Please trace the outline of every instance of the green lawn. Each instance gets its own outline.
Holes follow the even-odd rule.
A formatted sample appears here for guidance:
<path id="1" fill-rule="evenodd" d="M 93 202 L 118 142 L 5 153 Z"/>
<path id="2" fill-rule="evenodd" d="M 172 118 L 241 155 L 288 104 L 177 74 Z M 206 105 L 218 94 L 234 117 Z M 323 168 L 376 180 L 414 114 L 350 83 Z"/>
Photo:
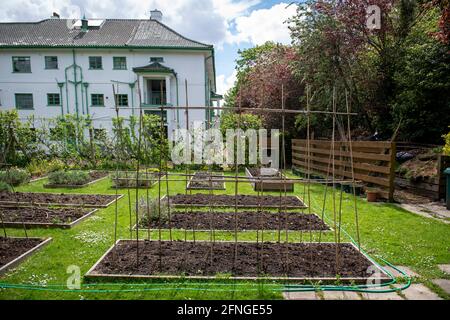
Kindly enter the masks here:
<path id="1" fill-rule="evenodd" d="M 281 299 L 281 285 L 244 282 L 234 283 L 221 279 L 197 285 L 188 281 L 181 283 L 164 283 L 160 281 L 130 285 L 121 283 L 82 286 L 92 292 L 62 291 L 69 276 L 66 272 L 68 265 L 79 265 L 82 274 L 86 273 L 113 243 L 114 231 L 115 205 L 101 210 L 71 230 L 57 230 L 37 229 L 28 231 L 30 236 L 54 238 L 51 243 L 1 279 L 1 283 L 16 284 L 41 285 L 36 290 L 14 289 L 0 289 L 0 299 Z M 450 263 L 450 226 L 440 222 L 412 214 L 391 204 L 369 204 L 363 199 L 358 199 L 360 233 L 360 237 L 363 248 L 374 258 L 381 257 L 396 265 L 407 265 L 420 274 L 421 278 L 413 280 L 425 284 L 446 299 L 450 298 L 431 283 L 431 279 L 448 277 L 437 269 L 438 264 Z M 53 192 L 105 194 L 114 194 L 110 180 L 106 179 L 83 189 L 72 190 L 60 189 L 46 189 L 42 187 L 47 181 L 43 180 L 18 188 L 17 191 L 34 192 Z M 118 202 L 118 238 L 130 239 L 128 201 L 127 189 L 119 191 L 126 196 Z M 352 196 L 344 195 L 342 206 L 342 226 L 356 240 L 355 219 Z M 321 215 L 324 190 L 323 186 L 315 185 L 310 187 L 310 202 L 307 195 L 304 200 L 311 203 L 311 210 Z M 289 232 L 289 241 L 304 241 L 317 240 L 317 234 L 294 232 Z M 170 182 L 170 194 L 184 193 L 184 182 Z M 325 214 L 328 222 L 333 224 L 332 199 L 328 196 Z M 239 183 L 239 194 L 256 194 L 248 183 Z M 233 240 L 233 234 L 216 231 L 216 240 Z M 256 233 L 248 232 L 238 234 L 239 240 L 256 240 Z M 266 231 L 263 238 L 267 241 L 277 241 L 277 233 Z M 226 183 L 227 191 L 214 191 L 220 193 L 234 194 L 234 183 Z M 7 229 L 8 235 L 23 236 L 23 229 Z M 184 239 L 186 233 L 179 231 L 172 231 L 174 239 Z M 209 232 L 196 232 L 196 239 L 209 239 Z M 304 198 L 304 186 L 299 184 L 294 194 Z M 322 236 L 322 241 L 334 241 L 334 232 Z M 150 196 L 157 197 L 159 188 L 157 184 L 150 191 Z M 130 194 L 133 203 L 136 196 L 133 189 Z M 165 194 L 166 186 L 163 182 L 160 191 Z M 192 232 L 187 232 L 188 239 L 192 239 Z M 336 190 L 336 201 L 339 201 L 339 194 Z M 145 231 L 141 231 L 141 237 L 146 237 Z M 162 238 L 169 239 L 167 231 Z M 138 191 L 144 196 L 146 190 Z M 343 240 L 348 241 L 347 237 L 343 234 Z M 157 238 L 156 231 L 151 237 Z"/>

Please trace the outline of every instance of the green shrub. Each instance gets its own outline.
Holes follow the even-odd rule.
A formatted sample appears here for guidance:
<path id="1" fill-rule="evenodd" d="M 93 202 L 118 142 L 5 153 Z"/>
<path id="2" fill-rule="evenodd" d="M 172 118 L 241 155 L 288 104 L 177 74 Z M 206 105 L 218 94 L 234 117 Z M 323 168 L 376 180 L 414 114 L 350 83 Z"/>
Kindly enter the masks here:
<path id="1" fill-rule="evenodd" d="M 16 186 L 29 182 L 30 178 L 30 174 L 25 170 L 17 168 L 10 168 L 12 169 L 1 171 L 0 172 L 0 182 L 3 182 L 10 185 L 11 186 Z"/>
<path id="2" fill-rule="evenodd" d="M 37 177 L 43 176 L 50 172 L 60 171 L 67 167 L 66 166 L 64 162 L 58 159 L 49 160 L 41 159 L 34 159 L 26 166 L 27 170 L 32 176 Z"/>
<path id="3" fill-rule="evenodd" d="M 87 183 L 90 181 L 90 177 L 89 173 L 85 171 L 74 170 L 72 171 L 60 171 L 52 172 L 48 175 L 49 183 L 52 185 L 82 185 Z"/>
<path id="4" fill-rule="evenodd" d="M 5 191 L 10 192 L 12 191 L 12 187 L 8 184 L 2 181 L 0 181 L 0 191 Z"/>
<path id="5" fill-rule="evenodd" d="M 140 197 L 138 205 L 138 214 L 140 218 L 141 225 L 145 226 L 149 226 L 151 222 L 156 222 L 158 221 L 163 222 L 168 221 L 169 215 L 169 209 L 167 201 L 161 201 L 159 204 L 158 198 L 149 198 L 148 200 L 144 197 Z"/>
<path id="6" fill-rule="evenodd" d="M 450 131 L 449 133 L 443 136 L 443 137 L 445 140 L 445 145 L 443 149 L 443 154 L 445 155 L 449 155 L 450 157 Z"/>

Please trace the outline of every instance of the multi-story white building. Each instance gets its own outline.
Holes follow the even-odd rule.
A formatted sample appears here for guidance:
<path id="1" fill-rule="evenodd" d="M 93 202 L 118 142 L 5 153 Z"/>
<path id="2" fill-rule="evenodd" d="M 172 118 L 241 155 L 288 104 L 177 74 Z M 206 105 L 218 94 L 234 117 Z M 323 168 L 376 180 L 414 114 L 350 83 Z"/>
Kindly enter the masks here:
<path id="1" fill-rule="evenodd" d="M 116 19 L 94 20 L 84 19 L 74 20 L 60 19 L 56 13 L 50 19 L 28 23 L 0 23 L 0 110 L 17 109 L 23 120 L 31 115 L 48 118 L 66 114 L 89 115 L 94 119 L 94 127 L 109 129 L 114 116 L 116 102 L 119 107 L 120 116 L 138 115 L 140 106 L 147 113 L 161 114 L 161 106 L 210 106 L 221 97 L 216 94 L 214 47 L 184 37 L 162 23 L 162 12 L 154 10 L 148 20 Z M 169 109 L 162 114 L 167 121 L 169 135 L 178 125 L 185 127 L 185 110 Z M 207 110 L 191 109 L 189 113 L 189 122 L 207 120 L 209 116 Z"/>

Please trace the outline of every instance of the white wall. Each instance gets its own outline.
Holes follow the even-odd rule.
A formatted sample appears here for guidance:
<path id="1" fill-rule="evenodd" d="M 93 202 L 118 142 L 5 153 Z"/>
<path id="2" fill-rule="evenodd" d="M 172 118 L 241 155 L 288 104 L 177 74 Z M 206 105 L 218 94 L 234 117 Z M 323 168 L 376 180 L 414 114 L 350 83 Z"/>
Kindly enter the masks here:
<path id="1" fill-rule="evenodd" d="M 131 90 L 128 84 L 137 81 L 137 75 L 131 70 L 135 67 L 141 67 L 150 63 L 150 57 L 163 57 L 165 66 L 174 69 L 178 77 L 178 105 L 184 107 L 186 102 L 185 87 L 185 79 L 188 84 L 189 106 L 204 106 L 206 90 L 205 85 L 205 59 L 210 52 L 190 51 L 169 51 L 135 50 L 121 49 L 113 50 L 75 49 L 75 62 L 82 68 L 83 82 L 89 83 L 88 90 L 89 112 L 95 120 L 93 125 L 98 128 L 110 128 L 111 118 L 115 116 L 112 83 L 125 82 L 118 85 L 118 93 L 128 94 L 129 106 L 132 102 Z M 19 110 L 20 117 L 24 119 L 33 114 L 37 117 L 49 118 L 61 115 L 61 107 L 47 107 L 47 93 L 57 93 L 61 92 L 56 82 L 65 82 L 61 96 L 65 113 L 67 113 L 67 99 L 69 101 L 69 112 L 75 114 L 75 86 L 66 80 L 65 69 L 73 64 L 73 55 L 72 50 L 57 50 L 18 49 L 16 50 L 0 50 L 0 98 L 2 110 L 15 108 L 15 93 L 33 93 L 34 110 Z M 31 56 L 31 73 L 12 73 L 12 56 Z M 127 60 L 127 70 L 113 70 L 113 56 L 125 56 Z M 91 93 L 100 93 L 105 95 L 105 107 L 91 107 Z M 89 56 L 102 56 L 103 70 L 89 70 Z M 173 105 L 177 105 L 177 90 L 175 76 L 170 76 L 170 101 Z M 58 70 L 45 70 L 45 56 L 58 56 Z M 203 121 L 205 117 L 205 110 L 189 110 L 189 121 Z M 176 127 L 176 112 L 171 110 L 168 114 L 169 124 L 169 132 Z M 85 92 L 81 97 L 81 84 L 77 90 L 79 114 L 82 114 L 82 106 L 85 101 Z M 120 108 L 120 115 L 126 117 L 132 114 L 131 108 Z M 139 107 L 139 99 L 136 86 L 133 92 L 135 107 Z M 185 128 L 184 111 L 180 110 L 180 126 Z M 68 80 L 74 80 L 73 68 L 67 71 Z M 78 82 L 81 74 L 77 69 Z M 134 113 L 139 114 L 137 108 Z M 68 99 L 67 96 L 66 85 L 68 90 Z"/>

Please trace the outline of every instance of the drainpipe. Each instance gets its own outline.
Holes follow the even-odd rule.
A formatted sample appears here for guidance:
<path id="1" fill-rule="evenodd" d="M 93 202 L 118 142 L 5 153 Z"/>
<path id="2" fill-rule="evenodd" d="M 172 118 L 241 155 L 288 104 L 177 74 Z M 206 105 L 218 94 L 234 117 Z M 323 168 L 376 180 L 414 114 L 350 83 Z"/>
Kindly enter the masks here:
<path id="1" fill-rule="evenodd" d="M 207 57 L 206 57 L 204 62 L 205 74 L 205 107 L 208 106 L 209 106 L 210 100 L 208 96 L 209 96 L 209 85 L 207 67 L 207 60 L 211 59 L 213 57 L 212 55 Z M 208 124 L 208 109 L 205 109 L 205 123 Z"/>
<path id="2" fill-rule="evenodd" d="M 129 85 L 131 93 L 131 103 L 132 113 L 133 117 L 135 115 L 134 104 L 134 93 L 135 83 L 129 83 Z"/>
<path id="3" fill-rule="evenodd" d="M 84 115 L 85 114 L 84 109 L 85 111 L 84 106 L 84 94 L 83 85 L 82 85 L 80 90 L 81 92 L 81 103 L 82 115 Z M 82 81 L 81 82 L 82 84 Z"/>
<path id="4" fill-rule="evenodd" d="M 62 95 L 63 90 L 64 82 L 59 82 L 57 83 L 59 88 L 60 94 L 61 111 L 61 116 L 64 116 L 64 112 L 63 99 L 63 93 Z"/>
<path id="5" fill-rule="evenodd" d="M 77 86 L 78 88 L 77 74 L 77 70 L 76 59 L 75 50 L 72 51 L 73 55 L 73 59 L 74 77 L 74 83 L 75 101 L 75 105 L 77 117 L 78 120 L 79 114 L 78 97 Z"/>
<path id="6" fill-rule="evenodd" d="M 179 85 L 177 73 L 175 73 L 176 85 L 176 99 L 177 107 L 176 111 L 177 117 L 177 125 L 178 129 L 180 128 L 180 124 L 179 109 Z"/>
<path id="7" fill-rule="evenodd" d="M 89 108 L 88 91 L 89 83 L 83 83 L 85 95 L 86 110 L 86 114 L 89 115 Z"/>
<path id="8" fill-rule="evenodd" d="M 71 113 L 70 112 L 69 107 L 69 99 L 68 82 L 68 77 L 67 72 L 70 67 L 71 69 L 71 66 L 69 66 L 65 68 L 65 75 L 66 91 L 66 102 L 67 114 Z"/>

